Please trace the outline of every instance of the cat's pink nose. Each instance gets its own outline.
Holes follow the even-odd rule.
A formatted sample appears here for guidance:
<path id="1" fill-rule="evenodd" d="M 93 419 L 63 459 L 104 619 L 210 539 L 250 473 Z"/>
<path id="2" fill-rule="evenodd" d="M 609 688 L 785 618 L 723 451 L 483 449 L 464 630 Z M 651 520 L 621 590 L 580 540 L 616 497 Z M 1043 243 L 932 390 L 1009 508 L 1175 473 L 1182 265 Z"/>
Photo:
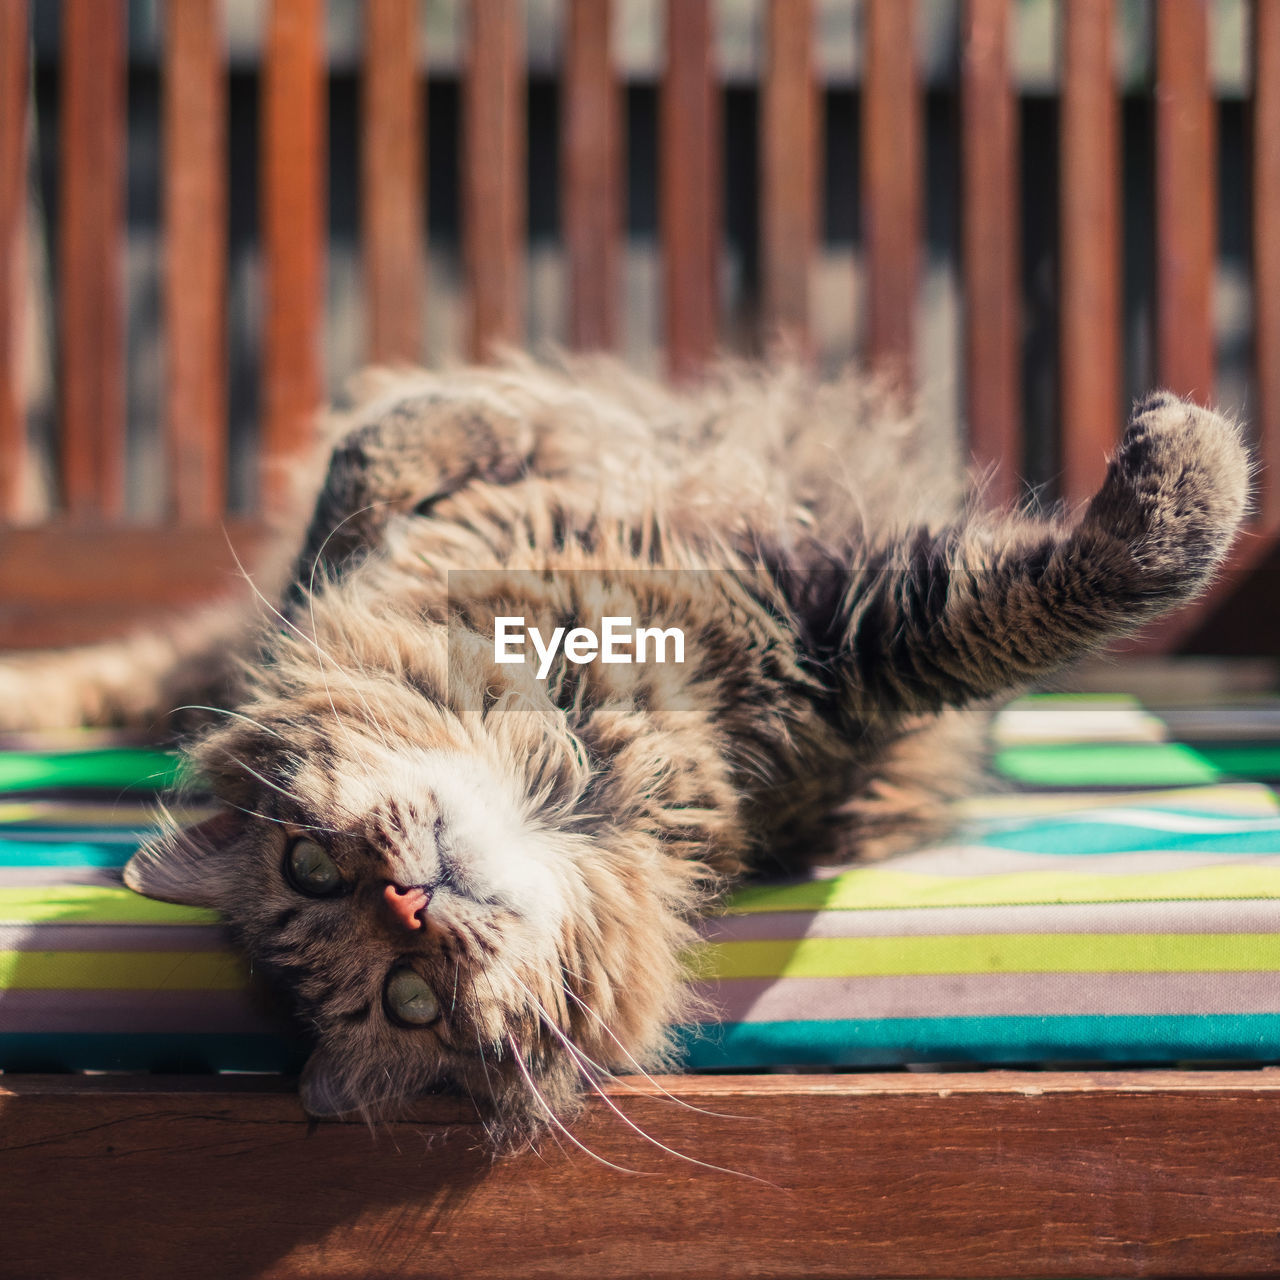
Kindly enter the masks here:
<path id="1" fill-rule="evenodd" d="M 431 896 L 420 887 L 402 888 L 394 883 L 387 883 L 384 889 L 384 896 L 394 921 L 405 928 L 415 930 L 423 927 L 422 915 L 426 910 Z"/>

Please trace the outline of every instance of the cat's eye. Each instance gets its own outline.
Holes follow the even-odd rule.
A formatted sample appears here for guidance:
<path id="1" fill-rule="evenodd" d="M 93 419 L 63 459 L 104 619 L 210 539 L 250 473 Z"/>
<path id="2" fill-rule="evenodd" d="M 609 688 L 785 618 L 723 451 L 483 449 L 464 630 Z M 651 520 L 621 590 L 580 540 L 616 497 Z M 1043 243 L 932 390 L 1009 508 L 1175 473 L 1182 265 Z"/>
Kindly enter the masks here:
<path id="1" fill-rule="evenodd" d="M 436 1020 L 441 1012 L 438 1000 L 428 983 L 412 969 L 406 967 L 394 970 L 388 978 L 384 992 L 384 1002 L 388 1013 L 394 1021 L 406 1026 L 415 1027 L 424 1026 Z"/>
<path id="2" fill-rule="evenodd" d="M 317 842 L 305 837 L 300 837 L 291 842 L 286 853 L 285 864 L 286 876 L 295 889 L 309 897 L 331 897 L 343 889 L 343 881 L 337 865 L 327 851 Z"/>

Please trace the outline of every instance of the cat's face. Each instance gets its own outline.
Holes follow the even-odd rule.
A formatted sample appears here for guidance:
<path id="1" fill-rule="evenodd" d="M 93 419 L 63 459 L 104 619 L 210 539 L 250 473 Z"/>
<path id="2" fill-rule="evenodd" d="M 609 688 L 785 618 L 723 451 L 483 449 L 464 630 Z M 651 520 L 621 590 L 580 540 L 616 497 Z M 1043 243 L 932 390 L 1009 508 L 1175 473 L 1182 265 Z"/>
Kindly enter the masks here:
<path id="1" fill-rule="evenodd" d="M 287 987 L 317 1046 L 302 1080 L 303 1102 L 313 1114 L 366 1110 L 433 1088 L 461 1088 L 510 1132 L 533 1128 L 570 1107 L 595 1064 L 631 1067 L 630 1057 L 648 1055 L 670 1010 L 629 992 L 629 978 L 662 947 L 658 968 L 670 967 L 670 926 L 652 922 L 662 906 L 633 857 L 575 820 L 581 767 L 555 718 L 502 719 L 500 735 L 478 719 L 470 728 L 436 710 L 424 719 L 422 698 L 388 680 L 377 716 L 342 712 L 342 687 L 333 683 L 308 712 L 291 698 L 288 715 L 273 720 L 271 702 L 252 704 L 196 747 L 196 763 L 225 807 L 198 827 L 171 831 L 138 853 L 125 871 L 129 886 L 152 897 L 216 908 L 252 961 Z"/>

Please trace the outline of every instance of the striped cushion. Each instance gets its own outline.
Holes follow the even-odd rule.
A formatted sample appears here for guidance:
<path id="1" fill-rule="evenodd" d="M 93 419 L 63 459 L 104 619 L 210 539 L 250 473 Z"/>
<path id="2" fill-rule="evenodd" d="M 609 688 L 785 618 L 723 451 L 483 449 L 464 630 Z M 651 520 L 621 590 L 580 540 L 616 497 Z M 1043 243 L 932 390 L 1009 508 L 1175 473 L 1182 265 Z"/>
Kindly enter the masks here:
<path id="1" fill-rule="evenodd" d="M 1039 698 L 1015 705 L 997 724 L 997 768 L 1024 788 L 970 802 L 952 841 L 887 863 L 746 888 L 702 928 L 705 942 L 690 963 L 712 1016 L 684 1032 L 688 1065 L 701 1068 L 963 1062 L 1258 1060 L 1280 1058 L 1280 806 L 1267 782 L 1280 776 L 1280 706 L 1155 715 L 1132 700 Z M 146 795 L 171 781 L 173 761 L 157 752 L 105 748 L 0 754 L 0 957 L 0 1069 L 291 1069 L 305 1053 L 247 978 L 210 913 L 146 901 L 119 887 L 118 870 L 148 826 Z"/>

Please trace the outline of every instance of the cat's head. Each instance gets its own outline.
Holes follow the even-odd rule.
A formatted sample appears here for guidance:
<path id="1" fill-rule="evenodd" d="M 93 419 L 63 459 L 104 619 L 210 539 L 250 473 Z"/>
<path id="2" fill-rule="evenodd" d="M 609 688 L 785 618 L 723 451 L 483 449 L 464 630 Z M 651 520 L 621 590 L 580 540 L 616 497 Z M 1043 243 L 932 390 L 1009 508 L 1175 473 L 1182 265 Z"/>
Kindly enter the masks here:
<path id="1" fill-rule="evenodd" d="M 374 662 L 366 651 L 350 665 L 320 664 L 300 646 L 266 663 L 249 700 L 192 748 L 192 762 L 220 805 L 215 815 L 186 830 L 173 826 L 137 853 L 124 872 L 127 885 L 148 896 L 218 910 L 252 963 L 286 987 L 316 1045 L 300 1086 L 305 1107 L 313 1114 L 386 1111 L 386 1105 L 423 1091 L 448 1087 L 470 1093 L 497 1129 L 515 1137 L 571 1110 L 588 1076 L 660 1063 L 681 990 L 679 967 L 688 936 L 680 908 L 695 892 L 691 871 L 661 856 L 652 841 L 590 815 L 591 773 L 561 714 L 520 694 L 467 712 L 449 709 L 438 637 L 416 646 L 412 658 Z"/>

